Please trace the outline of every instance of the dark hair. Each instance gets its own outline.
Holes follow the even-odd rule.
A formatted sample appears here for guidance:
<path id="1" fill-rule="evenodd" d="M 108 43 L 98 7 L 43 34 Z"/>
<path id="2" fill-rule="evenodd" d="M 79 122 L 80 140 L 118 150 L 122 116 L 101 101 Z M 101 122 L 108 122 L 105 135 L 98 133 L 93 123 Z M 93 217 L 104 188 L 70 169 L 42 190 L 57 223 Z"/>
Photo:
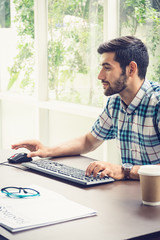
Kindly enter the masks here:
<path id="1" fill-rule="evenodd" d="M 149 57 L 148 53 L 147 48 L 143 42 L 139 39 L 133 36 L 122 36 L 124 37 L 117 38 L 105 43 L 101 44 L 98 49 L 98 53 L 102 54 L 106 52 L 115 52 L 115 56 L 114 60 L 120 63 L 122 69 L 124 73 L 127 65 L 128 66 L 131 61 L 135 61 L 137 63 L 138 71 L 138 75 L 140 79 L 144 79 L 147 71 L 147 69 L 149 62 Z"/>

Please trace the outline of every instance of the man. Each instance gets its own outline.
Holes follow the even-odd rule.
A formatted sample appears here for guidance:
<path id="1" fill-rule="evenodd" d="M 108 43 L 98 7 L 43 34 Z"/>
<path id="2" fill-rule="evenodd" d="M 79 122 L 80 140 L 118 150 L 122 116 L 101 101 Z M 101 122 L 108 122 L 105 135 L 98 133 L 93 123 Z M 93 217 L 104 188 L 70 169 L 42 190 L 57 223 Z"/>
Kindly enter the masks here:
<path id="1" fill-rule="evenodd" d="M 110 96 L 107 100 L 106 106 L 92 128 L 92 131 L 76 139 L 61 145 L 53 147 L 46 147 L 36 140 L 25 141 L 17 144 L 12 145 L 13 150 L 24 147 L 31 151 L 28 155 L 28 157 L 40 156 L 41 157 L 50 157 L 83 154 L 92 151 L 101 145 L 104 140 L 112 139 L 116 138 L 121 152 L 122 165 L 123 166 L 102 161 L 97 161 L 93 162 L 87 167 L 86 172 L 88 176 L 92 174 L 95 176 L 101 171 L 101 177 L 107 174 L 117 180 L 126 178 L 129 179 L 139 179 L 138 170 L 140 165 L 149 164 L 160 164 L 160 87 L 158 84 L 149 82 L 145 78 L 149 60 L 147 49 L 140 39 L 130 36 L 126 36 L 111 40 L 112 41 L 100 45 L 97 52 L 101 54 L 101 69 L 98 78 L 102 83 L 105 95 Z"/>

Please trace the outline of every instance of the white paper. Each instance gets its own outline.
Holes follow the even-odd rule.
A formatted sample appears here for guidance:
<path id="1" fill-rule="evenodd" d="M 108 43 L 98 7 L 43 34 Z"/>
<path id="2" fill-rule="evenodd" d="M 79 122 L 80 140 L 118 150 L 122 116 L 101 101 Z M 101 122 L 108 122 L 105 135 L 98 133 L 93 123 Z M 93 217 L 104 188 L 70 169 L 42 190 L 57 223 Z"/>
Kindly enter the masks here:
<path id="1" fill-rule="evenodd" d="M 95 210 L 89 208 L 75 202 L 67 199 L 63 196 L 55 192 L 42 188 L 38 186 L 30 186 L 30 188 L 33 188 L 40 192 L 40 196 L 35 197 L 31 198 L 10 198 L 1 193 L 0 196 L 0 225 L 6 228 L 12 232 L 14 232 L 32 228 L 53 224 L 86 217 L 93 216 L 97 214 Z"/>

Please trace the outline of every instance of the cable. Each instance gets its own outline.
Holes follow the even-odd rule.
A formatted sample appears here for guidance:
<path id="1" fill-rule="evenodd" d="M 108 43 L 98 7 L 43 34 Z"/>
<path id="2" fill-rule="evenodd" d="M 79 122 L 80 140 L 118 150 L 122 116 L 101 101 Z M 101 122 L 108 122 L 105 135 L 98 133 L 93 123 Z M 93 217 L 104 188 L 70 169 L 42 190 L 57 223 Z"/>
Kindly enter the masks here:
<path id="1" fill-rule="evenodd" d="M 26 171 L 26 170 L 17 166 L 11 165 L 7 163 L 9 162 L 6 161 L 1 163 L 0 164 L 1 165 L 11 167 L 13 167 L 21 170 Z"/>
<path id="2" fill-rule="evenodd" d="M 1 165 L 2 165 L 9 162 L 6 161 L 1 163 L 0 164 Z"/>

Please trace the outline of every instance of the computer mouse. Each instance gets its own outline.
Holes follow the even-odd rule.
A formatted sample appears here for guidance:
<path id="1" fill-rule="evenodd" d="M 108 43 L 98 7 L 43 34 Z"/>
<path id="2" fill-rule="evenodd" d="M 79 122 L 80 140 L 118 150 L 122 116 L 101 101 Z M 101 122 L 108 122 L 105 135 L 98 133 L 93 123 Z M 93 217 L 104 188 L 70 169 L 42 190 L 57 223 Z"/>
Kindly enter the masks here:
<path id="1" fill-rule="evenodd" d="M 23 163 L 24 162 L 28 162 L 32 161 L 32 159 L 30 156 L 28 159 L 27 154 L 28 153 L 17 153 L 13 155 L 9 158 L 8 157 L 8 162 L 14 164 Z"/>

